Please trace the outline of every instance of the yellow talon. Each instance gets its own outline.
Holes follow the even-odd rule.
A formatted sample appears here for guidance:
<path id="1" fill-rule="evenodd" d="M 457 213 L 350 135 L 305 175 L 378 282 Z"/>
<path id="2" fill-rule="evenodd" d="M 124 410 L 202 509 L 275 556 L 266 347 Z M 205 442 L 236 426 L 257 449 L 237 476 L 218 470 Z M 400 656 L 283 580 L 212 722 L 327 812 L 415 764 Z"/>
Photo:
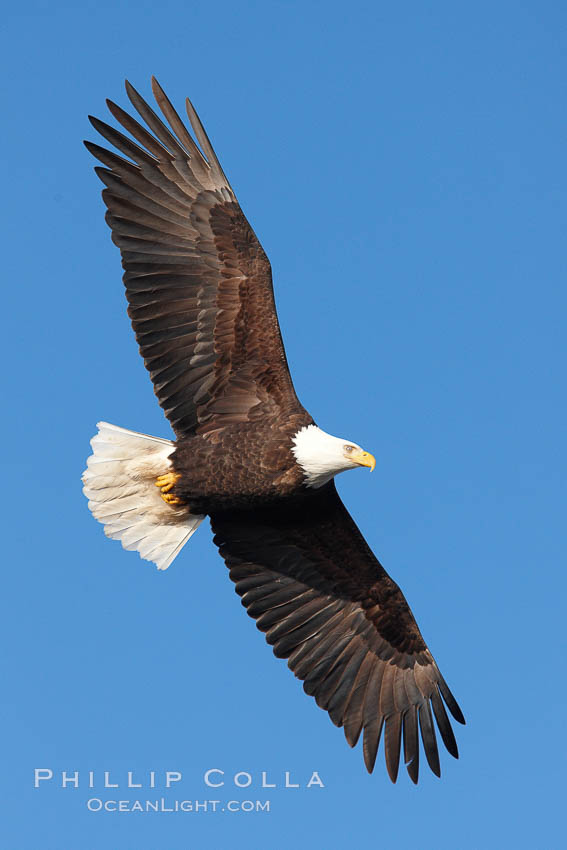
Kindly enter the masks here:
<path id="1" fill-rule="evenodd" d="M 159 476 L 155 481 L 155 486 L 161 489 L 161 497 L 167 504 L 172 506 L 184 504 L 182 499 L 169 492 L 181 477 L 180 474 L 174 472 L 170 472 Z"/>
<path id="2" fill-rule="evenodd" d="M 155 486 L 156 486 L 162 490 L 162 494 L 169 492 L 174 486 L 180 478 L 181 476 L 177 473 L 170 472 L 170 473 L 165 474 L 158 477 L 155 482 Z"/>
<path id="3" fill-rule="evenodd" d="M 161 497 L 167 504 L 172 505 L 178 505 L 183 504 L 182 500 L 178 497 L 173 494 L 161 492 Z"/>

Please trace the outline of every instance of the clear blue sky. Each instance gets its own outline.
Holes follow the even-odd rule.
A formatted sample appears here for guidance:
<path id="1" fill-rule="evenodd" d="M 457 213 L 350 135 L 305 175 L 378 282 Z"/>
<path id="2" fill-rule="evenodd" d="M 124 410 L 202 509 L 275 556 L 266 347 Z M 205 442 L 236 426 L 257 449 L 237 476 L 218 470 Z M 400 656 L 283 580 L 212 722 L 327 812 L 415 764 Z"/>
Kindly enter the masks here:
<path id="1" fill-rule="evenodd" d="M 483 848 L 559 848 L 564 838 L 565 756 L 565 435 L 566 9 L 562 2 L 218 2 L 92 3 L 30 2 L 4 13 L 2 176 L 4 401 L 2 655 L 1 846 L 15 850 L 176 850 L 180 848 Z M 178 108 L 190 93 L 244 208 L 272 261 L 282 329 L 298 394 L 323 428 L 361 443 L 377 456 L 377 471 L 350 473 L 339 480 L 340 492 L 374 550 L 403 589 L 469 724 L 457 730 L 461 760 L 443 757 L 441 781 L 424 771 L 417 789 L 402 771 L 396 787 L 388 781 L 381 753 L 373 776 L 282 663 L 276 660 L 240 604 L 204 525 L 165 575 L 105 538 L 81 494 L 80 477 L 98 419 L 165 437 L 171 434 L 145 373 L 125 312 L 119 257 L 104 223 L 100 187 L 81 139 L 94 136 L 86 115 L 105 117 L 105 96 L 125 105 L 124 77 L 146 94 L 154 72 Z M 182 771 L 175 798 L 271 800 L 270 813 L 89 813 L 89 788 L 60 788 L 61 770 L 119 776 Z M 209 768 L 253 774 L 251 789 L 207 789 L 201 776 Z M 280 784 L 287 769 L 300 784 L 318 770 L 326 788 L 259 789 L 261 771 Z M 93 796 L 122 799 L 166 793 L 99 790 Z M 55 780 L 33 789 L 35 767 L 53 769 Z"/>

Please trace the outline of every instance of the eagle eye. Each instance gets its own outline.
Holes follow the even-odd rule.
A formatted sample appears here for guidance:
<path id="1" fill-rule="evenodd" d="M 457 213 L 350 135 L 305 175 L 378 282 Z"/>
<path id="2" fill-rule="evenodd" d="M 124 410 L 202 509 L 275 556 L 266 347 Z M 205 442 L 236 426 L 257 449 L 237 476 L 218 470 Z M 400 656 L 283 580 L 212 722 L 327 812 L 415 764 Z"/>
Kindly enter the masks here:
<path id="1" fill-rule="evenodd" d="M 346 453 L 350 453 L 355 450 L 355 447 L 352 445 L 348 444 L 344 446 L 344 450 Z"/>

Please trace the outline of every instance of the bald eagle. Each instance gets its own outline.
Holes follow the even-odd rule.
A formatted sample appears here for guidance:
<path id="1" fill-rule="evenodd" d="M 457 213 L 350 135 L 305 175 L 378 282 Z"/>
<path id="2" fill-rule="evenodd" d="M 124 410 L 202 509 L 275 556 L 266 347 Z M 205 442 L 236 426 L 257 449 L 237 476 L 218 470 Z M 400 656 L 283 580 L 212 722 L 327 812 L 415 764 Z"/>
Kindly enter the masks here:
<path id="1" fill-rule="evenodd" d="M 86 147 L 105 167 L 97 167 L 113 241 L 121 251 L 129 316 L 157 397 L 175 433 L 176 441 L 141 434 L 100 422 L 83 478 L 90 509 L 107 534 L 165 571 L 205 518 L 209 516 L 216 543 L 242 602 L 278 658 L 284 658 L 305 689 L 343 730 L 352 748 L 362 733 L 365 767 L 372 773 L 382 732 L 388 775 L 396 782 L 401 750 L 411 781 L 418 782 L 420 737 L 430 769 L 441 775 L 433 716 L 447 750 L 456 758 L 459 752 L 445 706 L 459 723 L 465 720 L 420 632 L 404 596 L 371 551 L 337 494 L 333 477 L 344 470 L 375 466 L 374 457 L 354 442 L 323 432 L 297 398 L 288 367 L 274 302 L 270 261 L 243 213 L 191 102 L 185 104 L 194 139 L 155 79 L 151 87 L 165 123 L 128 82 L 127 94 L 142 123 L 109 100 L 108 109 L 130 136 L 91 116 L 93 126 L 121 155 L 88 141 Z"/>

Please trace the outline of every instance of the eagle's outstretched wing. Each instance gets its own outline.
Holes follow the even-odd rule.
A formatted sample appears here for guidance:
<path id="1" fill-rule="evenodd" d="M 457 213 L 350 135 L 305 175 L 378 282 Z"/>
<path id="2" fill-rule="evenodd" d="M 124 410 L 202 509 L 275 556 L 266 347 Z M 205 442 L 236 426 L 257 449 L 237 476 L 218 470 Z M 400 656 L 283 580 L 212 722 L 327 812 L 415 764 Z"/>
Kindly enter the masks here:
<path id="1" fill-rule="evenodd" d="M 216 542 L 244 605 L 278 657 L 287 658 L 290 669 L 304 682 L 304 688 L 330 716 L 335 725 L 343 726 L 348 743 L 354 747 L 362 731 L 364 759 L 368 771 L 372 772 L 383 727 L 386 767 L 393 782 L 397 779 L 402 738 L 404 759 L 410 778 L 417 783 L 419 766 L 419 730 L 429 766 L 436 775 L 441 775 L 433 715 L 448 751 L 458 758 L 458 750 L 444 702 L 457 722 L 466 722 L 423 639 L 404 596 L 374 556 L 338 496 L 333 482 L 302 500 L 291 500 L 284 510 L 281 505 L 248 512 L 212 516 L 211 520 Z"/>
<path id="2" fill-rule="evenodd" d="M 274 303 L 270 264 L 258 240 L 242 212 L 191 103 L 187 100 L 188 116 L 201 151 L 155 79 L 151 79 L 154 95 L 169 127 L 158 116 L 128 82 L 125 86 L 131 102 L 151 132 L 117 105 L 107 100 L 111 113 L 137 142 L 103 122 L 91 117 L 92 126 L 128 159 L 90 142 L 84 142 L 91 153 L 107 167 L 95 169 L 106 188 L 103 193 L 113 240 L 121 250 L 129 312 L 139 346 L 159 401 L 179 437 L 300 407 L 289 374 Z"/>

